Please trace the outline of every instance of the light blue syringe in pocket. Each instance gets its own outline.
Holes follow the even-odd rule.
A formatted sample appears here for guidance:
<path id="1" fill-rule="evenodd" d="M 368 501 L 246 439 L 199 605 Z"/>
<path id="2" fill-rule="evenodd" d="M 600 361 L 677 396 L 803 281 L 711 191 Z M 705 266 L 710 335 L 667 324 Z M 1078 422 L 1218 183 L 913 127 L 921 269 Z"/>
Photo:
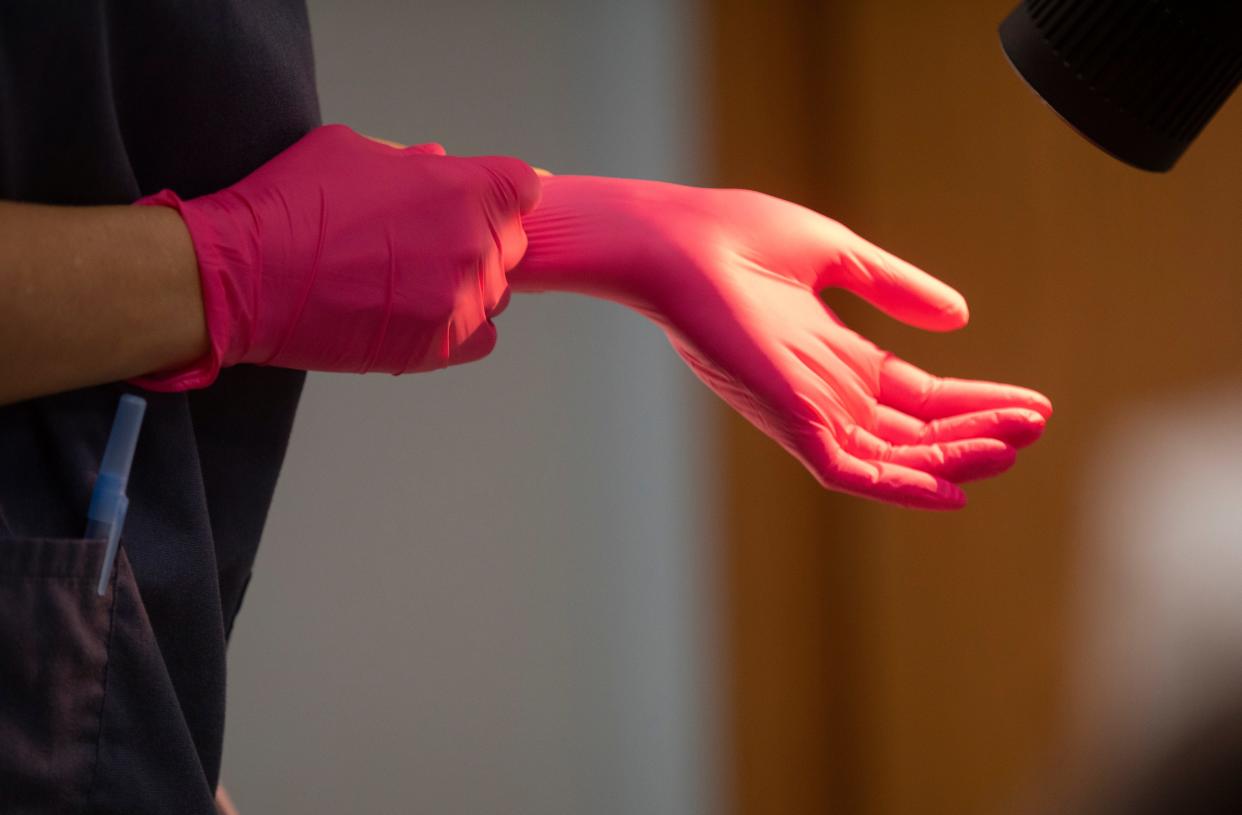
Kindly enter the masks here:
<path id="1" fill-rule="evenodd" d="M 138 437 L 147 402 L 139 397 L 127 394 L 121 397 L 92 493 L 88 510 L 88 519 L 85 536 L 91 539 L 107 539 L 104 561 L 97 585 L 97 594 L 103 597 L 111 576 L 128 507 L 127 484 Z"/>

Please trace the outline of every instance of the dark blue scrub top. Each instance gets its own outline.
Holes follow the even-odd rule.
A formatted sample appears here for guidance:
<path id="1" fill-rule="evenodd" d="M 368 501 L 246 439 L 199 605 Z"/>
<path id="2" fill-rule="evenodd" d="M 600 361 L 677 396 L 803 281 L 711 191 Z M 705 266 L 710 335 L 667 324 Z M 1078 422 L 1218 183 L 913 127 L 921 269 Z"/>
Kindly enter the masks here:
<path id="1" fill-rule="evenodd" d="M 181 394 L 146 393 L 120 383 L 0 407 L 0 812 L 210 813 L 219 772 L 224 719 L 226 642 L 248 581 L 304 379 L 301 371 L 243 366 L 225 370 L 209 389 Z M 188 198 L 229 186 L 319 123 L 308 20 L 302 0 L 6 0 L 0 4 L 0 199 L 55 204 L 123 204 L 167 187 Z M 127 391 L 139 392 L 149 403 L 132 471 L 122 557 L 107 597 L 96 598 L 91 587 L 102 544 L 81 539 L 90 491 L 118 398 Z"/>

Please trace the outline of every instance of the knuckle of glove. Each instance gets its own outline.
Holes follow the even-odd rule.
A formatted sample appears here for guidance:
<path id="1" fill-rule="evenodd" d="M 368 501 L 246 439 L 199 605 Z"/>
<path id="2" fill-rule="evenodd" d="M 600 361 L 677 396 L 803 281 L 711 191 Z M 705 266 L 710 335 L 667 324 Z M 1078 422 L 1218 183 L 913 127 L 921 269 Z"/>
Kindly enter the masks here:
<path id="1" fill-rule="evenodd" d="M 453 320 L 459 308 L 460 297 L 455 289 L 447 284 L 431 286 L 413 302 L 414 315 L 419 322 L 436 326 L 446 326 Z"/>
<path id="2" fill-rule="evenodd" d="M 537 175 L 529 165 L 519 159 L 503 156 L 489 156 L 474 159 L 474 166 L 480 169 L 483 182 L 489 198 L 499 210 L 513 215 L 529 212 L 537 203 L 541 193 L 542 185 Z"/>

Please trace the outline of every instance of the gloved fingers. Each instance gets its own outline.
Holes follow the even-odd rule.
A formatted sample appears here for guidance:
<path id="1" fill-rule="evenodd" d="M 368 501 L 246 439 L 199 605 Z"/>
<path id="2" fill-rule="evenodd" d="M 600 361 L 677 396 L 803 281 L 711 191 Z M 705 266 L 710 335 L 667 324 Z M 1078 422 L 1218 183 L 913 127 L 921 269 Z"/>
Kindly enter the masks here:
<path id="1" fill-rule="evenodd" d="M 509 295 L 508 273 L 518 266 L 527 251 L 529 240 L 521 218 L 512 213 L 487 213 L 488 220 L 487 224 L 496 252 L 495 262 L 486 263 L 482 271 L 482 301 L 485 314 L 489 317 L 497 315 L 507 306 Z"/>
<path id="2" fill-rule="evenodd" d="M 511 299 L 511 288 L 506 285 L 497 303 L 486 312 L 489 319 L 494 318 L 502 314 L 509 304 Z"/>
<path id="3" fill-rule="evenodd" d="M 481 307 L 482 315 L 484 319 L 494 316 L 507 305 L 509 293 L 509 286 L 507 282 L 504 268 L 500 265 L 499 258 L 483 264 L 478 274 L 478 288 L 477 297 Z"/>
<path id="4" fill-rule="evenodd" d="M 463 338 L 458 340 L 447 356 L 447 365 L 453 365 L 464 364 L 480 360 L 487 356 L 493 351 L 496 344 L 498 335 L 495 327 L 491 320 L 484 320 L 473 331 Z M 454 326 L 449 327 L 449 336 L 453 334 Z"/>
<path id="5" fill-rule="evenodd" d="M 1016 449 L 1000 440 L 989 438 L 974 438 L 927 444 L 892 444 L 855 425 L 844 433 L 843 446 L 850 452 L 865 459 L 888 462 L 912 468 L 958 483 L 995 476 L 1009 469 L 1016 460 Z"/>
<path id="6" fill-rule="evenodd" d="M 482 322 L 491 317 L 506 297 L 509 286 L 507 280 L 507 268 L 512 265 L 508 258 L 512 255 L 520 256 L 525 249 L 525 236 L 519 225 L 511 237 L 503 238 L 495 225 L 488 222 L 492 243 L 491 251 L 477 261 L 471 277 L 462 281 L 462 289 L 459 293 L 457 314 L 465 313 L 464 306 L 468 303 L 476 304 L 473 312 L 477 322 Z"/>
<path id="7" fill-rule="evenodd" d="M 496 317 L 507 307 L 510 296 L 510 286 L 507 273 L 517 266 L 527 249 L 528 239 L 519 217 L 511 217 L 498 226 L 488 222 L 496 253 L 495 257 L 487 259 L 481 264 L 478 275 L 480 289 L 479 297 L 486 318 Z"/>
<path id="8" fill-rule="evenodd" d="M 407 149 L 406 145 L 390 140 L 372 136 L 367 134 L 359 133 L 357 134 L 370 141 L 396 150 L 403 150 Z"/>
<path id="9" fill-rule="evenodd" d="M 1016 409 L 1018 416 L 998 418 L 996 410 L 966 421 L 937 420 L 927 423 L 876 403 L 852 368 L 831 354 L 810 359 L 791 349 L 808 368 L 810 376 L 796 380 L 796 388 L 819 407 L 819 414 L 832 423 L 839 433 L 839 440 L 846 450 L 866 460 L 891 462 L 922 470 L 957 483 L 997 475 L 1011 467 L 1016 459 L 1016 448 L 1005 439 L 990 437 L 990 430 L 1011 431 L 1006 422 L 1026 426 L 1035 420 L 1042 430 L 1043 417 L 1033 411 Z M 900 438 L 890 438 L 883 433 L 890 428 L 880 425 L 899 422 L 898 416 L 905 418 L 896 429 Z M 834 361 L 841 370 L 835 372 L 825 364 Z"/>
<path id="10" fill-rule="evenodd" d="M 442 157 L 447 155 L 445 148 L 441 144 L 434 142 L 412 145 L 404 148 L 405 152 L 410 153 L 438 156 Z M 393 146 L 400 147 L 400 145 L 390 142 L 384 142 Z"/>
<path id="11" fill-rule="evenodd" d="M 939 510 L 958 509 L 966 505 L 965 492 L 948 480 L 917 469 L 889 462 L 879 462 L 863 459 L 847 451 L 840 446 L 827 428 L 821 428 L 816 437 L 818 443 L 814 449 L 802 451 L 800 456 L 825 487 L 864 497 L 916 508 Z"/>
<path id="12" fill-rule="evenodd" d="M 936 419 L 984 410 L 1010 407 L 1031 409 L 1046 418 L 1052 414 L 1051 402 L 1040 393 L 1023 387 L 992 382 L 936 377 L 891 354 L 884 359 L 880 374 L 879 401 L 916 418 L 926 420 Z"/>
<path id="13" fill-rule="evenodd" d="M 502 205 L 502 210 L 516 208 L 519 213 L 524 215 L 534 210 L 538 204 L 542 190 L 542 181 L 531 166 L 518 159 L 505 156 L 484 156 L 471 158 L 472 162 L 491 173 L 496 182 L 494 186 L 495 200 Z"/>
<path id="14" fill-rule="evenodd" d="M 445 149 L 441 144 L 433 142 L 406 146 L 394 141 L 359 133 L 358 135 L 372 142 L 400 151 L 411 153 L 443 156 L 447 155 Z"/>
<path id="15" fill-rule="evenodd" d="M 501 283 L 507 286 L 507 273 L 517 266 L 526 253 L 529 241 L 520 217 L 509 217 L 498 224 L 490 221 L 488 225 L 498 253 L 497 273 L 501 276 Z"/>
<path id="16" fill-rule="evenodd" d="M 827 488 L 907 506 L 935 509 L 957 509 L 965 504 L 965 495 L 949 480 L 915 468 L 892 462 L 876 462 L 847 451 L 822 420 L 823 410 L 814 406 L 817 396 L 808 396 L 811 390 L 805 382 L 795 387 L 795 393 L 780 394 L 775 380 L 769 383 L 774 389 L 765 395 L 762 387 L 756 389 L 755 384 L 767 381 L 762 377 L 747 385 L 735 378 L 740 368 L 730 368 L 728 375 L 673 332 L 668 336 L 673 346 L 701 380 L 761 431 L 777 440 L 801 461 L 814 476 Z M 789 381 L 787 375 L 778 377 L 786 388 Z M 795 410 L 790 399 L 800 402 Z M 763 368 L 756 359 L 756 368 Z"/>
<path id="17" fill-rule="evenodd" d="M 889 406 L 880 404 L 876 406 L 874 431 L 877 436 L 890 442 L 901 444 L 925 444 L 976 438 L 996 438 L 1018 449 L 1027 446 L 1041 437 L 1047 421 L 1042 414 L 1027 408 L 1006 408 L 978 411 L 925 422 Z"/>
<path id="18" fill-rule="evenodd" d="M 915 327 L 935 331 L 949 331 L 963 327 L 969 321 L 969 310 L 964 297 L 953 288 L 910 263 L 863 239 L 845 227 L 825 218 L 832 225 L 826 232 L 833 250 L 829 267 L 821 277 L 818 288 L 838 286 L 855 294 L 890 316 Z"/>

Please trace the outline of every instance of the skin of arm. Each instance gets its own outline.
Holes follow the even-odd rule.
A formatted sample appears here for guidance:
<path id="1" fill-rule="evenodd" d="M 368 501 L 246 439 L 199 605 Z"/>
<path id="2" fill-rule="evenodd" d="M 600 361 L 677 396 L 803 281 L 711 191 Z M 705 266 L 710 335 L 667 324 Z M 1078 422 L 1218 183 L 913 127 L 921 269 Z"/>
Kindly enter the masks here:
<path id="1" fill-rule="evenodd" d="M 188 232 L 177 212 L 161 207 L 103 206 L 77 207 L 0 202 L 0 404 L 125 379 L 189 363 L 209 352 L 197 260 Z"/>

